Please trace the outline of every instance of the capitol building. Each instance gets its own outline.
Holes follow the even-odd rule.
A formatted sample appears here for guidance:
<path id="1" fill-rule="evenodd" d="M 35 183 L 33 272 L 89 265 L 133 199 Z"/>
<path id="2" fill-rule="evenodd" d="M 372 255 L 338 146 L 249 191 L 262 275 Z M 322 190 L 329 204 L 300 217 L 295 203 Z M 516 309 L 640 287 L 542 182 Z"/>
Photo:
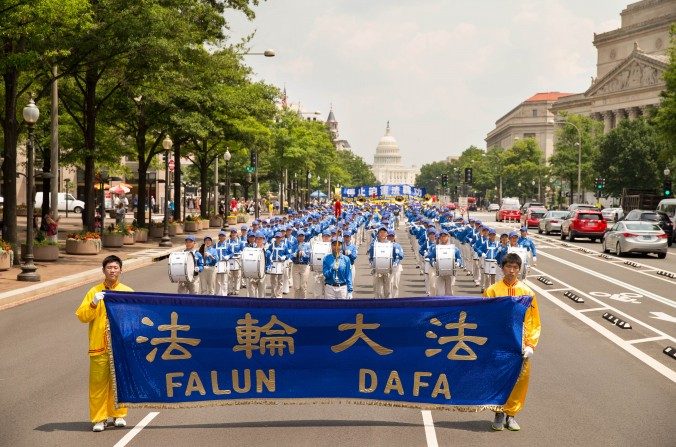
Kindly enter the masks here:
<path id="1" fill-rule="evenodd" d="M 377 146 L 373 164 L 371 169 L 378 182 L 383 185 L 388 184 L 405 184 L 414 185 L 416 177 L 419 173 L 419 169 L 414 165 L 408 168 L 402 164 L 402 158 L 397 141 L 390 133 L 390 126 L 388 121 L 385 134 L 380 140 Z"/>

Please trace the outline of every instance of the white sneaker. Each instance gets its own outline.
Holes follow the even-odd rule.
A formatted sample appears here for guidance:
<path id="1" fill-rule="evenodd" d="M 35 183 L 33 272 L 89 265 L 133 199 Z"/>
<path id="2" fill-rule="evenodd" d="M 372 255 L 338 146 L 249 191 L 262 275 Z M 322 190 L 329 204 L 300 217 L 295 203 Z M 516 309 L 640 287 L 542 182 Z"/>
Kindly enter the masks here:
<path id="1" fill-rule="evenodd" d="M 513 431 L 519 431 L 520 427 L 516 420 L 511 416 L 507 416 L 505 426 L 508 430 Z"/>
<path id="2" fill-rule="evenodd" d="M 119 417 L 114 419 L 114 426 L 117 427 L 126 427 L 126 422 L 124 418 Z"/>
<path id="3" fill-rule="evenodd" d="M 495 413 L 495 418 L 493 423 L 492 424 L 492 429 L 496 431 L 501 431 L 504 429 L 506 416 L 504 412 L 497 412 L 499 413 Z"/>
<path id="4" fill-rule="evenodd" d="M 106 422 L 104 421 L 100 421 L 102 422 L 97 422 L 97 423 L 93 425 L 93 427 L 92 431 L 95 432 L 100 432 L 104 431 Z"/>

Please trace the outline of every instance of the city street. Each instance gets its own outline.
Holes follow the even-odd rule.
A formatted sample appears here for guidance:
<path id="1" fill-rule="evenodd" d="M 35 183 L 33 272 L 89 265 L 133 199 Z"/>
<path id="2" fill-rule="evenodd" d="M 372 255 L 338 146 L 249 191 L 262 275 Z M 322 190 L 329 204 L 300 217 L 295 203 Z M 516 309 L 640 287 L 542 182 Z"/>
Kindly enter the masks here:
<path id="1" fill-rule="evenodd" d="M 178 410 L 158 409 L 130 409 L 127 429 L 112 428 L 92 434 L 87 411 L 87 329 L 73 314 L 90 284 L 0 312 L 0 399 L 3 403 L 0 415 L 4 422 L 0 435 L 0 445 L 15 446 L 69 445 L 88 446 L 224 445 L 235 446 L 351 446 L 548 445 L 567 446 L 592 445 L 673 445 L 674 402 L 676 398 L 676 361 L 661 351 L 668 346 L 676 346 L 676 303 L 672 298 L 676 279 L 655 274 L 659 270 L 676 272 L 676 260 L 673 247 L 666 259 L 599 257 L 601 244 L 582 241 L 564 245 L 556 236 L 534 236 L 539 260 L 530 273 L 527 282 L 537 293 L 542 321 L 542 335 L 534 356 L 528 400 L 518 418 L 521 432 L 491 431 L 492 412 L 466 413 L 446 411 L 425 411 L 366 405 L 260 405 Z M 122 281 L 138 291 L 173 292 L 176 286 L 168 281 L 166 260 L 125 274 Z M 401 297 L 424 295 L 423 277 L 415 266 L 408 237 L 402 225 L 398 238 L 406 252 Z M 364 247 L 360 247 L 354 297 L 372 297 L 372 287 Z M 479 295 L 480 291 L 463 271 L 457 281 L 455 295 Z M 625 330 L 601 317 L 606 311 L 632 325 Z M 581 304 L 563 295 L 570 291 L 585 301 Z M 492 215 L 479 213 L 474 216 L 491 223 Z M 514 229 L 515 224 L 500 224 L 498 230 Z M 553 282 L 550 286 L 538 280 L 541 275 Z M 639 267 L 627 265 L 625 261 L 635 261 Z"/>

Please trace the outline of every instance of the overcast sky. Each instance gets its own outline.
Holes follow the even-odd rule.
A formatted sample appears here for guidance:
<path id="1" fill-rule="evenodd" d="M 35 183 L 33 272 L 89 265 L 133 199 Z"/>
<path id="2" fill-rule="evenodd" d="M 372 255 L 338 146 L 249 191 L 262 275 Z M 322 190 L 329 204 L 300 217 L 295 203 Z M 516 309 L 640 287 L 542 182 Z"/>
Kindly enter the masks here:
<path id="1" fill-rule="evenodd" d="M 257 78 L 286 89 L 290 102 L 300 102 L 304 111 L 321 111 L 324 120 L 332 103 L 339 125 L 340 135 L 349 141 L 354 151 L 370 163 L 388 120 L 402 152 L 404 164 L 421 165 L 459 153 L 472 144 L 485 148 L 484 139 L 498 118 L 535 93 L 543 91 L 581 92 L 589 88 L 591 76 L 595 76 L 596 52 L 592 44 L 593 34 L 619 28 L 620 12 L 631 0 L 271 0 L 258 5 L 254 22 L 248 22 L 232 12 L 227 14 L 234 40 L 255 31 L 251 51 L 276 50 L 276 58 L 249 56 L 245 59 L 254 69 Z"/>

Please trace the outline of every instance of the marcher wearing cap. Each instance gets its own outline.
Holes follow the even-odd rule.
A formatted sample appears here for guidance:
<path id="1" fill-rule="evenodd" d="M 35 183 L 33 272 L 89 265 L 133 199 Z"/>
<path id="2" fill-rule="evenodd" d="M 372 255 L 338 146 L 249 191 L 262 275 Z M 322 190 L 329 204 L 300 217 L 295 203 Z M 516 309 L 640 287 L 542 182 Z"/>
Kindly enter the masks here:
<path id="1" fill-rule="evenodd" d="M 495 282 L 498 269 L 497 266 L 497 260 L 500 250 L 500 245 L 496 238 L 496 231 L 490 227 L 488 230 L 488 237 L 484 244 L 481 245 L 479 249 L 480 256 L 482 257 L 483 263 L 481 279 L 481 289 L 482 293 L 491 285 Z"/>
<path id="2" fill-rule="evenodd" d="M 265 298 L 266 273 L 270 266 L 269 258 L 265 256 L 265 265 L 263 277 L 259 279 L 255 278 L 247 278 L 246 282 L 247 286 L 247 295 L 250 297 Z M 255 241 L 254 248 L 261 249 L 265 255 L 265 234 L 260 229 L 255 233 Z"/>
<path id="3" fill-rule="evenodd" d="M 215 287 L 214 294 L 217 296 L 224 296 L 228 295 L 228 286 L 227 263 L 232 255 L 227 238 L 227 231 L 221 230 L 218 234 L 218 239 L 214 247 L 214 250 L 216 254 L 216 268 Z"/>
<path id="4" fill-rule="evenodd" d="M 296 235 L 297 239 L 297 243 L 294 250 L 291 253 L 293 265 L 292 268 L 292 272 L 294 292 L 294 297 L 303 299 L 308 297 L 308 282 L 310 271 L 309 262 L 310 264 L 311 244 L 305 241 L 306 237 L 304 230 L 299 230 Z"/>
<path id="5" fill-rule="evenodd" d="M 227 289 L 227 294 L 230 296 L 235 296 L 239 294 L 242 282 L 241 253 L 247 241 L 243 241 L 238 236 L 236 228 L 233 227 L 230 231 L 230 237 L 227 241 L 229 256 L 227 267 L 227 279 L 226 283 Z M 246 226 L 242 226 L 241 230 L 246 231 Z"/>
<path id="6" fill-rule="evenodd" d="M 287 249 L 287 245 L 282 241 L 283 235 L 281 231 L 278 231 L 275 235 L 275 240 L 271 243 L 266 252 L 266 256 L 270 261 L 270 266 L 268 270 L 272 292 L 271 296 L 274 298 L 281 298 L 283 294 L 283 271 L 285 267 L 285 263 L 289 256 Z"/>
<path id="7" fill-rule="evenodd" d="M 393 244 L 392 265 L 391 288 L 391 298 L 399 298 L 399 287 L 401 275 L 403 268 L 402 262 L 404 258 L 404 252 L 401 246 L 396 240 L 396 235 L 394 230 L 388 231 L 387 240 Z"/>
<path id="8" fill-rule="evenodd" d="M 200 284 L 200 293 L 203 295 L 214 295 L 215 293 L 216 272 L 217 254 L 213 244 L 213 239 L 209 236 L 205 236 L 203 239 L 203 243 L 200 247 L 198 252 L 203 256 L 204 266 L 202 272 L 199 276 Z"/>
<path id="9" fill-rule="evenodd" d="M 353 283 L 354 288 L 355 272 L 355 265 L 358 255 L 358 251 L 357 246 L 353 244 L 351 238 L 352 234 L 349 230 L 344 232 L 343 236 L 342 253 L 350 259 L 352 275 Z"/>
<path id="10" fill-rule="evenodd" d="M 429 296 L 436 296 L 436 280 L 437 276 L 432 266 L 431 260 L 429 256 L 437 242 L 436 239 L 437 234 L 435 228 L 430 228 L 426 233 L 426 237 L 424 241 L 420 246 L 419 253 L 422 263 L 421 270 L 424 275 L 426 295 Z"/>
<path id="11" fill-rule="evenodd" d="M 520 230 L 521 234 L 518 240 L 518 245 L 522 247 L 527 249 L 532 257 L 532 264 L 535 265 L 537 261 L 536 248 L 534 242 L 528 236 L 528 228 L 524 225 Z"/>
<path id="12" fill-rule="evenodd" d="M 388 244 L 387 237 L 387 228 L 384 226 L 380 226 L 377 232 L 376 239 L 370 247 L 368 252 L 369 258 L 369 262 L 372 268 L 372 272 L 374 284 L 374 298 L 390 298 L 392 293 L 391 289 L 392 283 L 392 271 L 386 272 L 376 272 L 375 269 L 376 243 L 378 243 L 380 248 L 384 244 Z M 388 252 L 391 257 L 393 252 L 392 247 Z"/>
<path id="13" fill-rule="evenodd" d="M 342 247 L 342 239 L 337 237 L 332 239 L 331 246 L 331 253 L 325 256 L 323 260 L 323 273 L 325 284 L 324 297 L 331 299 L 351 299 L 353 291 L 351 266 L 350 259 L 341 253 Z"/>
<path id="14" fill-rule="evenodd" d="M 438 272 L 438 266 L 437 251 L 440 247 L 451 246 L 449 230 L 443 229 L 439 233 L 438 242 L 431 248 L 431 252 L 428 256 L 435 274 L 435 292 L 436 296 L 451 296 L 454 294 L 453 289 L 458 268 L 464 267 L 460 251 L 457 246 L 453 245 L 454 249 L 451 253 L 452 259 L 455 267 L 452 272 Z"/>
<path id="15" fill-rule="evenodd" d="M 292 264 L 291 255 L 296 250 L 298 242 L 296 238 L 293 234 L 294 228 L 290 223 L 285 226 L 285 231 L 283 237 L 283 241 L 287 248 L 289 256 L 285 262 L 285 265 L 282 282 L 283 295 L 289 294 L 293 286 Z M 283 219 L 286 220 L 285 216 Z"/>
<path id="16" fill-rule="evenodd" d="M 199 273 L 202 272 L 204 264 L 202 256 L 197 249 L 195 242 L 195 235 L 187 235 L 185 238 L 185 252 L 191 252 L 193 255 L 195 263 L 194 271 L 195 275 L 191 281 L 182 281 L 178 282 L 178 287 L 177 294 L 192 294 L 196 295 L 200 293 Z"/>

